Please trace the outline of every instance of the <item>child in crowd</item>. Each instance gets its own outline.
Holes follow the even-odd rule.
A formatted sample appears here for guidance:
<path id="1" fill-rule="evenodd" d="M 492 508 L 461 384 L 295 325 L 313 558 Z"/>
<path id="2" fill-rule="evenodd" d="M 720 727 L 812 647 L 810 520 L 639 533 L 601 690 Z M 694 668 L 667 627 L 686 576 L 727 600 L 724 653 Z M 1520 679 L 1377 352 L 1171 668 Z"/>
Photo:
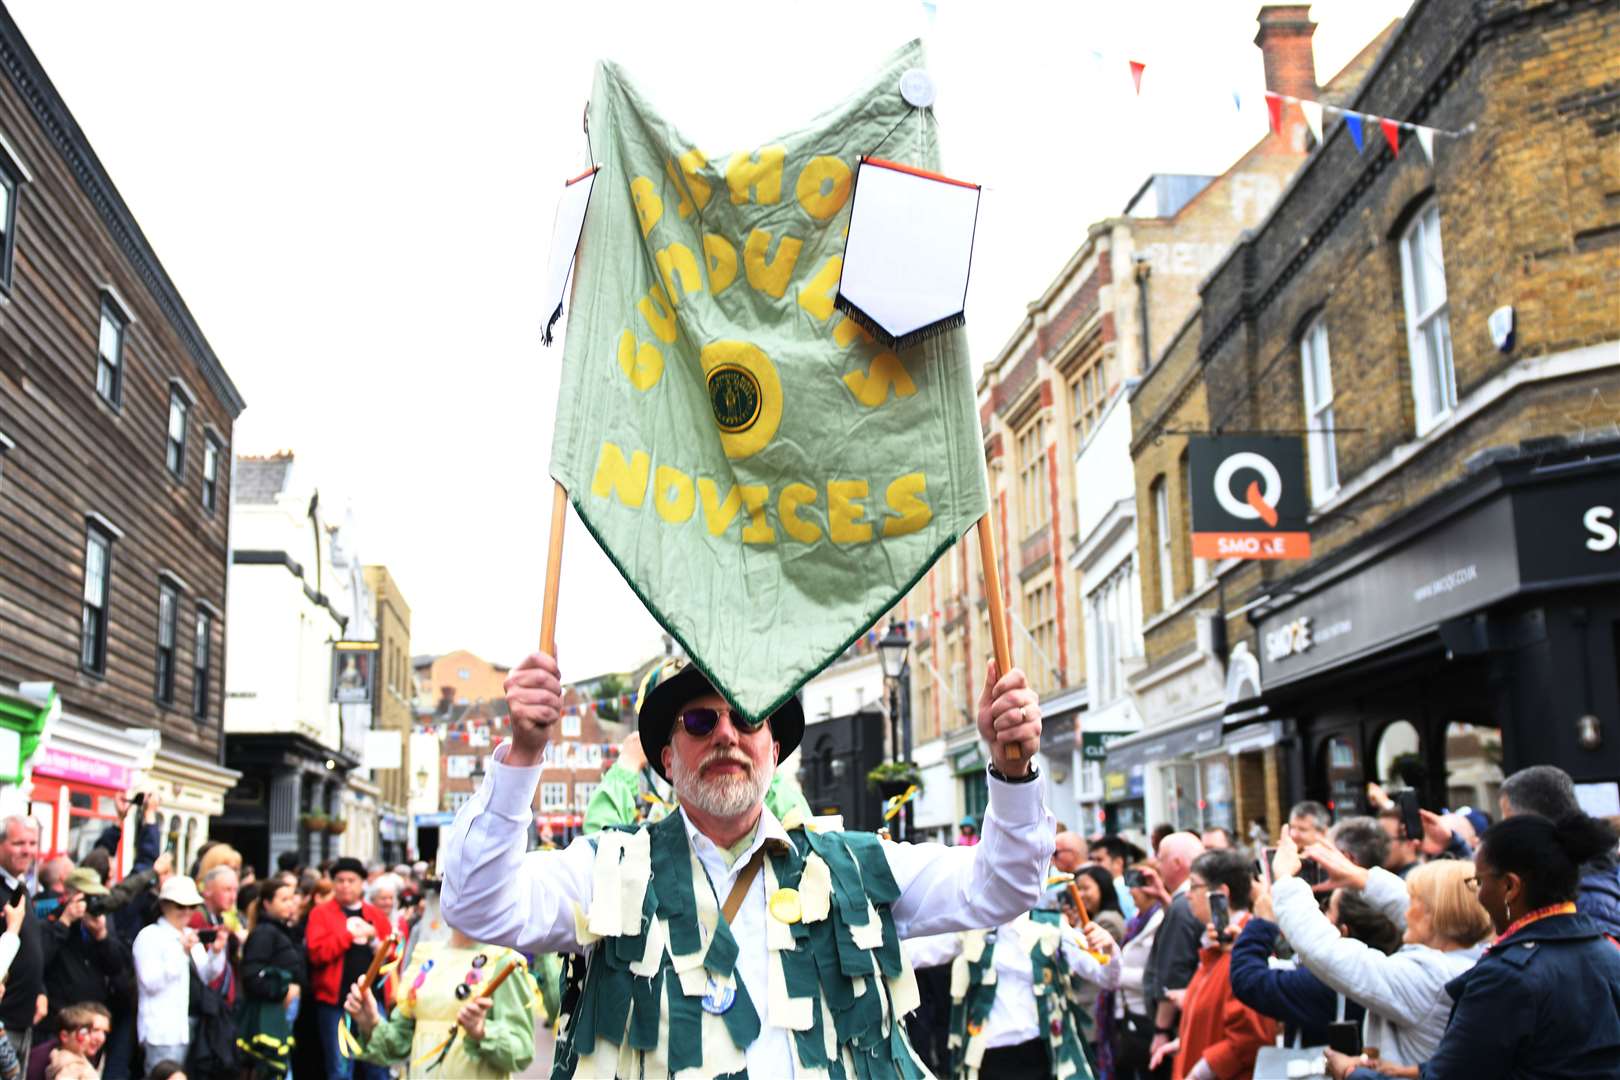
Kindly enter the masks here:
<path id="1" fill-rule="evenodd" d="M 100 1080 L 100 1071 L 92 1061 L 101 1050 L 111 1029 L 111 1014 L 104 1005 L 93 1001 L 69 1006 L 62 1009 L 58 1020 L 59 1044 L 51 1050 L 44 1080 Z"/>

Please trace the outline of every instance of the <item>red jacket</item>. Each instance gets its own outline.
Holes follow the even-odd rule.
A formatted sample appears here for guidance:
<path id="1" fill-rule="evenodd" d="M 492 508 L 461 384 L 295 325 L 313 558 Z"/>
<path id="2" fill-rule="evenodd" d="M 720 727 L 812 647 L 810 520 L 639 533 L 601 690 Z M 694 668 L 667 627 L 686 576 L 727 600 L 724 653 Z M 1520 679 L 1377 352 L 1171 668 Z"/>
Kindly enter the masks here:
<path id="1" fill-rule="evenodd" d="M 1277 1032 L 1276 1022 L 1243 1005 L 1233 994 L 1229 974 L 1230 953 L 1227 949 L 1203 948 L 1200 953 L 1200 965 L 1186 989 L 1182 1005 L 1180 1028 L 1181 1047 L 1174 1063 L 1173 1080 L 1181 1080 L 1202 1060 L 1206 1060 L 1219 1080 L 1250 1080 L 1259 1048 L 1274 1044 Z"/>
<path id="2" fill-rule="evenodd" d="M 344 956 L 355 940 L 346 927 L 347 919 L 336 899 L 319 903 L 311 910 L 306 927 L 306 947 L 315 1001 L 330 1005 L 342 1005 L 341 995 L 346 995 L 349 987 L 340 987 Z M 377 942 L 385 940 L 391 932 L 388 921 L 375 906 L 362 901 L 361 914 L 374 928 Z"/>

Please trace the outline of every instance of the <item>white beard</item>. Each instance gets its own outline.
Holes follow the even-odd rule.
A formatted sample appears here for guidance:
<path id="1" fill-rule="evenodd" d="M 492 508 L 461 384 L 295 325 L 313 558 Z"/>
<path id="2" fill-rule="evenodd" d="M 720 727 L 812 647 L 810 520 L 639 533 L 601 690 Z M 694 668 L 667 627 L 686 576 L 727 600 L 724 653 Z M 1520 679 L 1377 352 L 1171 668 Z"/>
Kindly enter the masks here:
<path id="1" fill-rule="evenodd" d="M 672 785 L 680 801 L 710 816 L 723 818 L 741 816 L 759 807 L 774 776 L 774 762 L 767 762 L 763 768 L 756 768 L 749 762 L 749 772 L 738 775 L 723 775 L 708 779 L 701 778 L 701 768 L 717 758 L 729 756 L 718 752 L 704 759 L 697 770 L 688 770 L 680 754 L 672 754 L 671 771 Z M 739 750 L 737 760 L 742 758 Z"/>

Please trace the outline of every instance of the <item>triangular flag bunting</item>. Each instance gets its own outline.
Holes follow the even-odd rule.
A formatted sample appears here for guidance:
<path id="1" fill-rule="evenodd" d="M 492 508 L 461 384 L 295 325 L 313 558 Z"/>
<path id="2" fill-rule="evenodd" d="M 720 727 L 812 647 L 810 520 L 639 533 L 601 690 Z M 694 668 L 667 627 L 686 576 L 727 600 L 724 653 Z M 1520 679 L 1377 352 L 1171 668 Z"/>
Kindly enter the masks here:
<path id="1" fill-rule="evenodd" d="M 1399 157 L 1400 123 L 1387 118 L 1379 118 L 1379 125 L 1385 139 L 1391 149 L 1394 156 Z"/>
<path id="2" fill-rule="evenodd" d="M 1307 100 L 1300 100 L 1299 105 L 1313 137 L 1318 144 L 1322 143 L 1323 106 L 1319 101 Z"/>
<path id="3" fill-rule="evenodd" d="M 1344 114 L 1344 120 L 1358 153 L 1362 153 L 1364 145 L 1363 140 L 1362 115 L 1347 110 Z"/>
<path id="4" fill-rule="evenodd" d="M 1129 65 L 1136 93 L 1140 95 L 1142 76 L 1146 65 L 1142 62 L 1131 60 Z"/>
<path id="5" fill-rule="evenodd" d="M 1415 132 L 1420 146 L 1429 162 L 1433 165 L 1434 159 L 1434 142 L 1435 128 L 1419 125 L 1414 125 Z"/>
<path id="6" fill-rule="evenodd" d="M 1268 90 L 1265 94 L 1265 99 L 1269 114 L 1272 133 L 1278 135 L 1282 134 L 1282 114 L 1284 102 L 1281 96 Z"/>
<path id="7" fill-rule="evenodd" d="M 1235 110 L 1241 113 L 1242 105 L 1242 97 L 1239 90 L 1233 89 L 1231 92 Z"/>

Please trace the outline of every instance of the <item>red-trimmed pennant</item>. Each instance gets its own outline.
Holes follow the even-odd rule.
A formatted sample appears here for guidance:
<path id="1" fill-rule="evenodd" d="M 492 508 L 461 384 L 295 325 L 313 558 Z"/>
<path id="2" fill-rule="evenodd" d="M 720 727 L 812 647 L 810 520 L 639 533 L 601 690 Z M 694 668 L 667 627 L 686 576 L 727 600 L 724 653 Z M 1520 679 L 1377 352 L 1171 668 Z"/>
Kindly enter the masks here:
<path id="1" fill-rule="evenodd" d="M 1128 61 L 1135 89 L 1136 94 L 1140 96 L 1142 76 L 1145 69 L 1145 63 L 1138 61 L 1132 60 Z"/>

